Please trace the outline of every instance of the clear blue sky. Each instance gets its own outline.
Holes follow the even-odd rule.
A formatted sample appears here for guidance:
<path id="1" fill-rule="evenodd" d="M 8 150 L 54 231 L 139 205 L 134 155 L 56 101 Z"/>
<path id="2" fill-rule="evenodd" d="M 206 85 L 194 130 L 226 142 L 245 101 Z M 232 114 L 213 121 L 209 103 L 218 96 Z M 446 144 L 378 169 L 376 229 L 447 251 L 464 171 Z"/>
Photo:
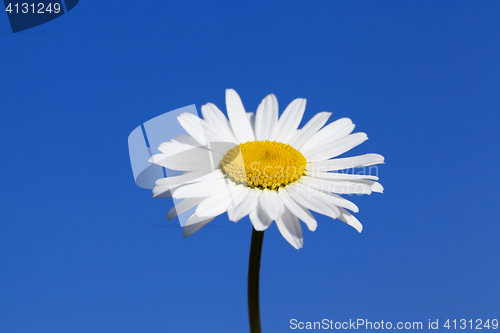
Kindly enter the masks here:
<path id="1" fill-rule="evenodd" d="M 275 225 L 266 230 L 262 260 L 261 305 L 263 332 L 289 332 L 289 320 L 318 321 L 327 318 L 336 321 L 363 318 L 373 321 L 419 321 L 455 319 L 500 318 L 499 174 L 500 112 L 500 1 L 287 1 L 221 2 L 217 5 L 202 1 L 81 1 L 71 12 L 44 25 L 12 35 L 6 14 L 0 14 L 0 150 L 1 154 L 0 229 L 0 333 L 13 332 L 247 332 L 246 280 L 251 227 L 248 217 L 234 225 L 224 214 L 191 238 L 183 239 L 181 228 L 164 218 L 172 203 L 167 199 L 153 199 L 151 193 L 134 185 L 127 147 L 128 134 L 143 122 L 165 112 L 191 104 L 211 102 L 224 108 L 224 89 L 237 89 L 248 110 L 255 110 L 263 96 L 275 93 L 281 108 L 296 97 L 308 98 L 304 122 L 320 111 L 333 111 L 332 119 L 348 116 L 371 139 L 345 156 L 376 152 L 384 155 L 387 163 L 378 169 L 385 193 L 351 198 L 361 208 L 357 216 L 364 226 L 362 234 L 341 222 L 318 216 L 318 228 L 314 233 L 304 230 L 304 248 L 297 252 L 280 235 Z"/>

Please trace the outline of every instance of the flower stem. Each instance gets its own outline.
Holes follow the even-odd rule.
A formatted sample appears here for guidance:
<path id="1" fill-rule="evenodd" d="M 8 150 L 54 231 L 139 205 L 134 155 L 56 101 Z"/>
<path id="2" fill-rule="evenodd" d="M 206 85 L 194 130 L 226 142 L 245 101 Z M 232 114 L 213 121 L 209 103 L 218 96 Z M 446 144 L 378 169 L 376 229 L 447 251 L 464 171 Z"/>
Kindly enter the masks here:
<path id="1" fill-rule="evenodd" d="M 260 315 L 259 306 L 259 279 L 261 255 L 264 235 L 264 231 L 258 231 L 253 229 L 252 233 L 250 253 L 248 279 L 248 305 L 250 329 L 250 333 L 261 333 Z"/>

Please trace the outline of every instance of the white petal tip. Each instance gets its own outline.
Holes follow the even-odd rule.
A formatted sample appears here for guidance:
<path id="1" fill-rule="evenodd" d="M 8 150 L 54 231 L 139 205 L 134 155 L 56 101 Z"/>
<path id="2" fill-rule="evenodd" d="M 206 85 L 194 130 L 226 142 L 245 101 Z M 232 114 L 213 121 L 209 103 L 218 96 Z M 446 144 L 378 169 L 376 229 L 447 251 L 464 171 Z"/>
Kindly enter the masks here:
<path id="1" fill-rule="evenodd" d="M 257 231 L 264 231 L 270 226 L 262 225 L 253 225 L 254 229 Z"/>
<path id="2" fill-rule="evenodd" d="M 205 214 L 203 211 L 203 210 L 198 211 L 198 208 L 196 211 L 196 215 L 197 215 L 201 218 L 208 218 L 206 219 L 214 217 L 213 215 L 209 214 Z"/>
<path id="3" fill-rule="evenodd" d="M 167 198 L 172 197 L 172 193 L 171 192 L 168 188 L 167 186 L 155 186 L 155 188 L 153 188 L 152 193 L 153 198 Z"/>
<path id="4" fill-rule="evenodd" d="M 154 163 L 155 164 L 159 162 L 166 157 L 162 154 L 156 154 L 152 156 L 148 159 L 149 164 L 150 163 Z"/>
<path id="5" fill-rule="evenodd" d="M 375 192 L 379 193 L 383 193 L 384 189 L 384 187 L 379 183 L 374 183 L 372 186 L 372 191 Z"/>

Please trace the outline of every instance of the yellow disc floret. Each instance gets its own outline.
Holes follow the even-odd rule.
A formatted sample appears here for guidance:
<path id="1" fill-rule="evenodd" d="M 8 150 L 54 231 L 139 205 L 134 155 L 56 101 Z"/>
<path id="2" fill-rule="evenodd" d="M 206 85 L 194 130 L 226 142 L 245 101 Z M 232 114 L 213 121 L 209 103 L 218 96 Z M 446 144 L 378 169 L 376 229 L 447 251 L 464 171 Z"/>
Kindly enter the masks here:
<path id="1" fill-rule="evenodd" d="M 250 141 L 239 145 L 229 150 L 220 162 L 223 172 L 232 180 L 238 184 L 243 184 L 253 188 L 268 189 L 276 190 L 299 179 L 304 173 L 307 161 L 301 153 L 289 145 L 273 141 Z"/>

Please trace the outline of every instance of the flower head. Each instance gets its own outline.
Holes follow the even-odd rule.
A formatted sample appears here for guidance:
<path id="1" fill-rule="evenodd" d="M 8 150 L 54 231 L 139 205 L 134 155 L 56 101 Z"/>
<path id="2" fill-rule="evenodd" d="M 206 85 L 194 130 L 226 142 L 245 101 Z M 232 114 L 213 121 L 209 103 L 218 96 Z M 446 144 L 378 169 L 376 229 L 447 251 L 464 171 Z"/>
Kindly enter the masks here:
<path id="1" fill-rule="evenodd" d="M 239 96 L 233 89 L 227 89 L 226 94 L 226 103 L 228 118 L 213 104 L 209 103 L 202 107 L 203 120 L 187 112 L 178 117 L 179 122 L 190 136 L 182 135 L 160 145 L 159 150 L 163 153 L 152 156 L 150 161 L 170 169 L 183 171 L 183 175 L 158 179 L 152 193 L 156 197 L 172 197 L 183 200 L 166 215 L 171 219 L 195 207 L 195 213 L 188 219 L 183 231 L 185 237 L 193 234 L 219 215 L 227 212 L 229 219 L 236 222 L 248 214 L 255 230 L 262 231 L 267 229 L 274 220 L 284 238 L 297 249 L 303 246 L 302 230 L 299 220 L 303 221 L 312 232 L 316 229 L 317 223 L 310 210 L 344 222 L 361 232 L 363 225 L 348 211 L 357 212 L 358 207 L 338 194 L 367 194 L 384 191 L 376 176 L 346 173 L 339 171 L 383 163 L 385 158 L 377 153 L 345 158 L 335 158 L 368 139 L 365 133 L 352 133 L 354 125 L 349 118 L 339 119 L 325 126 L 331 114 L 327 112 L 319 112 L 305 125 L 299 129 L 306 105 L 306 99 L 296 99 L 289 104 L 280 117 L 276 97 L 272 94 L 263 99 L 255 113 L 246 112 Z"/>

